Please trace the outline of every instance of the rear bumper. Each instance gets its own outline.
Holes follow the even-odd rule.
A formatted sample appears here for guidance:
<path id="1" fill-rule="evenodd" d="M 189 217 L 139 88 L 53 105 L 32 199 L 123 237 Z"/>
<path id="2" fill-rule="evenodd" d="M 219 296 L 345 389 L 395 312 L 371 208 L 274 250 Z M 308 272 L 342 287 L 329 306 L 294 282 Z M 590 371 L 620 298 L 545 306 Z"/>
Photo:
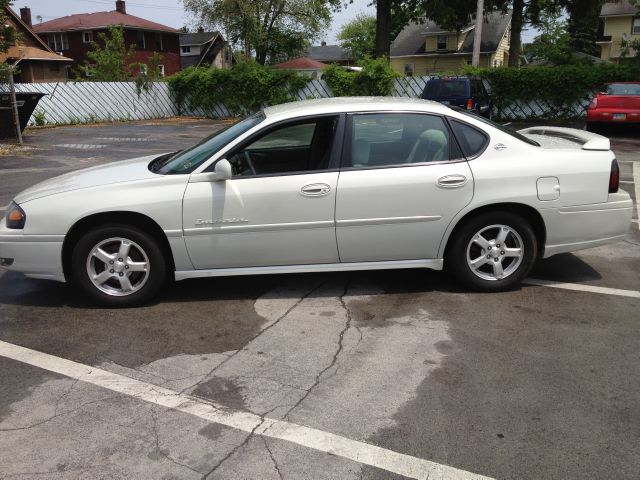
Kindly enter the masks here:
<path id="1" fill-rule="evenodd" d="M 20 272 L 32 278 L 50 279 L 65 282 L 62 264 L 62 248 L 64 236 L 60 236 L 1 234 L 0 235 L 0 264 L 7 270 Z"/>
<path id="2" fill-rule="evenodd" d="M 549 209 L 541 211 L 547 230 L 547 240 L 543 257 L 546 258 L 556 254 L 570 252 L 594 247 L 616 242 L 622 240 L 630 229 L 633 210 L 633 202 L 627 192 L 621 190 L 614 194 L 609 194 L 608 202 L 604 203 Z"/>
<path id="3" fill-rule="evenodd" d="M 631 110 L 608 108 L 604 108 L 600 109 L 596 108 L 587 110 L 587 122 L 610 123 L 640 123 L 640 110 Z M 618 118 L 623 114 L 625 118 Z M 614 118 L 614 114 L 617 118 Z"/>

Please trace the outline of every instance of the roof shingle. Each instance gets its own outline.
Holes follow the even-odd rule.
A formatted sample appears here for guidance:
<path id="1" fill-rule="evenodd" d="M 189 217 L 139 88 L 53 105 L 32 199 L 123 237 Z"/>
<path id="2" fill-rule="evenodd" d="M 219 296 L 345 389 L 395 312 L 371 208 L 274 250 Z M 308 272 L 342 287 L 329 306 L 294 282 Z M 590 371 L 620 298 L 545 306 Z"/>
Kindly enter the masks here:
<path id="1" fill-rule="evenodd" d="M 173 33 L 180 33 L 176 29 L 141 18 L 133 15 L 121 13 L 117 11 L 111 11 L 107 12 L 101 12 L 71 15 L 34 25 L 33 30 L 38 33 L 56 32 L 105 28 L 110 25 L 122 25 L 126 28 Z"/>

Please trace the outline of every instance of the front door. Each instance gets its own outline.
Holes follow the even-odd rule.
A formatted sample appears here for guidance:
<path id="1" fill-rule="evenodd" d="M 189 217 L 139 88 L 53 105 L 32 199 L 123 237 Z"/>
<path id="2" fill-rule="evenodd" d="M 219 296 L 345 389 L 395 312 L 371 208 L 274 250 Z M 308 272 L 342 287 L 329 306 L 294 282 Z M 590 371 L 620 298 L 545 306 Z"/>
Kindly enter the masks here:
<path id="1" fill-rule="evenodd" d="M 354 115 L 350 117 L 345 146 L 344 165 L 339 178 L 336 208 L 336 231 L 341 262 L 408 260 L 436 258 L 440 242 L 448 225 L 456 214 L 471 201 L 473 194 L 473 178 L 469 167 L 462 155 L 443 117 L 435 115 L 406 113 L 376 113 Z"/>
<path id="2" fill-rule="evenodd" d="M 189 183 L 185 193 L 183 205 L 183 230 L 189 255 L 195 269 L 204 269 L 324 263 L 338 262 L 334 217 L 338 170 L 332 167 L 335 155 L 333 144 L 339 121 L 338 116 L 324 116 L 265 128 L 264 132 L 251 138 L 228 155 L 234 174 L 232 179 L 225 181 Z"/>

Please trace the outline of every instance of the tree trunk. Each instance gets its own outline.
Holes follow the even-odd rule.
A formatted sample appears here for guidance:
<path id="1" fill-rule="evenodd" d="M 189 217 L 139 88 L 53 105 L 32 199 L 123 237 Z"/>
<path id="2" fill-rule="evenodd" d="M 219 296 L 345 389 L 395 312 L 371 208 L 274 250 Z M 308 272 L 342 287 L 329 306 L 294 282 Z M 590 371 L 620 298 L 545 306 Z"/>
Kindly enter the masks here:
<path id="1" fill-rule="evenodd" d="M 385 57 L 388 59 L 390 55 L 390 46 L 391 16 L 391 0 L 377 0 L 375 49 L 375 54 L 376 58 Z"/>
<path id="2" fill-rule="evenodd" d="M 524 4 L 524 0 L 513 0 L 513 6 L 510 36 L 509 58 L 508 63 L 508 67 L 518 67 L 520 62 L 521 44 L 521 33 L 523 24 Z"/>

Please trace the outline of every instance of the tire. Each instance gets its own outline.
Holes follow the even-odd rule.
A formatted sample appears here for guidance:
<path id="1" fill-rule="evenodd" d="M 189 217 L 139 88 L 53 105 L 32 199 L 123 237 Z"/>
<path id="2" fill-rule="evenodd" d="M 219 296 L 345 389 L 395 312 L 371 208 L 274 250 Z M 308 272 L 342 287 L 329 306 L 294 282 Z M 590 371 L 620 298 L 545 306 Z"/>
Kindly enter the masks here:
<path id="1" fill-rule="evenodd" d="M 167 266 L 163 253 L 156 240 L 142 230 L 132 226 L 115 224 L 95 228 L 86 233 L 73 248 L 71 262 L 71 272 L 72 282 L 87 296 L 100 305 L 110 307 L 128 307 L 140 305 L 149 302 L 159 291 L 167 279 Z"/>
<path id="2" fill-rule="evenodd" d="M 445 258 L 445 268 L 462 284 L 474 290 L 488 292 L 508 290 L 519 284 L 531 270 L 538 256 L 538 248 L 536 236 L 530 224 L 521 216 L 508 212 L 497 211 L 484 213 L 468 220 L 455 232 Z M 499 243 L 502 235 L 506 235 L 506 239 Z"/>

